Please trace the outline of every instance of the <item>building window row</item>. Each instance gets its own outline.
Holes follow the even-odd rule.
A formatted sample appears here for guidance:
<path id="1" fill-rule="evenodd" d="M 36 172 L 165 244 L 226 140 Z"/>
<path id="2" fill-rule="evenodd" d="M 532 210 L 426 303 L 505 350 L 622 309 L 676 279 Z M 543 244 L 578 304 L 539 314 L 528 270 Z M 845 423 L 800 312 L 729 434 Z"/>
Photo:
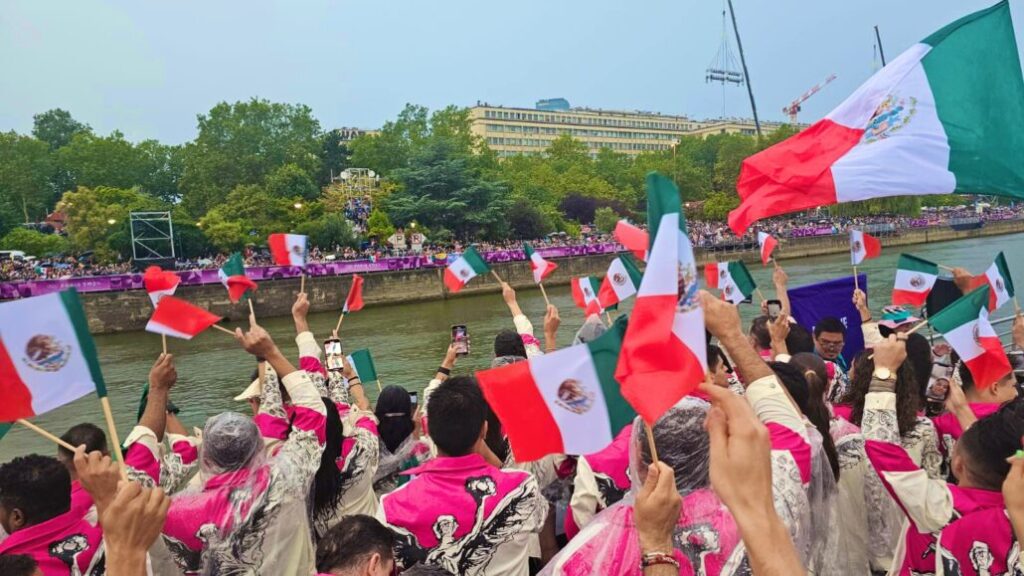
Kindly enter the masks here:
<path id="1" fill-rule="evenodd" d="M 684 122 L 659 120 L 639 120 L 611 117 L 570 114 L 561 114 L 506 110 L 484 110 L 485 119 L 494 119 L 527 121 L 560 124 L 569 124 L 616 127 L 639 128 L 683 131 L 692 130 L 692 124 Z"/>
<path id="2" fill-rule="evenodd" d="M 608 148 L 617 151 L 662 151 L 671 149 L 672 145 L 664 144 L 655 144 L 628 142 L 606 142 L 584 141 L 585 145 L 592 150 L 598 150 L 602 148 Z M 552 140 L 525 138 L 487 137 L 488 146 L 501 147 L 517 146 L 521 147 L 545 149 L 551 145 Z M 507 156 L 507 154 L 499 154 L 499 156 Z"/>
<path id="3" fill-rule="evenodd" d="M 675 141 L 680 137 L 676 134 L 641 132 L 630 132 L 568 128 L 557 128 L 540 126 L 491 124 L 485 124 L 485 130 L 489 133 L 511 133 L 557 135 L 568 134 L 578 138 L 585 137 L 612 138 L 640 140 L 666 140 Z"/>

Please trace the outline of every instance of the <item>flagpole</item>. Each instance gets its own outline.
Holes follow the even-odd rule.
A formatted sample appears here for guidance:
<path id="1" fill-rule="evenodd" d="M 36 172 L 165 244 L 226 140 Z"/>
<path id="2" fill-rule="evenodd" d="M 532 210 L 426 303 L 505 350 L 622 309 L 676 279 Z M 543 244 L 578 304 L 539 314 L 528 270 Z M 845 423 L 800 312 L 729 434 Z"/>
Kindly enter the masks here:
<path id="1" fill-rule="evenodd" d="M 649 423 L 648 424 L 645 419 L 644 423 L 646 430 L 646 434 L 649 448 L 651 453 L 652 459 L 652 463 L 657 463 L 659 460 L 657 449 L 654 441 L 652 428 Z"/>
<path id="2" fill-rule="evenodd" d="M 855 264 L 853 267 L 853 274 L 855 282 L 855 290 L 859 290 L 859 284 L 857 267 Z"/>
<path id="3" fill-rule="evenodd" d="M 304 271 L 302 272 L 300 283 L 300 293 L 304 293 L 305 291 L 305 287 L 304 289 L 305 283 L 305 276 Z"/>
<path id="4" fill-rule="evenodd" d="M 212 324 L 211 327 L 228 334 L 232 336 L 233 337 L 235 336 L 235 332 L 216 324 Z"/>
<path id="5" fill-rule="evenodd" d="M 945 266 L 946 265 L 936 264 L 937 268 L 949 271 L 953 271 L 954 269 L 953 267 Z"/>
<path id="6" fill-rule="evenodd" d="M 503 283 L 503 280 L 499 277 L 494 269 L 490 269 L 490 271 L 493 276 L 499 283 Z"/>
<path id="7" fill-rule="evenodd" d="M 128 479 L 126 471 L 126 467 L 119 437 L 116 428 L 108 396 L 100 396 L 101 406 L 103 410 L 109 434 L 112 441 L 114 452 L 121 465 L 120 470 L 122 478 L 127 481 Z"/>
<path id="8" fill-rule="evenodd" d="M 16 422 L 64 448 L 69 450 L 75 452 L 76 448 L 60 438 L 24 419 L 18 419 Z"/>
<path id="9" fill-rule="evenodd" d="M 247 300 L 250 312 L 250 314 L 254 319 L 255 317 L 254 307 L 253 305 L 251 295 Z"/>
<path id="10" fill-rule="evenodd" d="M 542 283 L 538 283 L 541 292 L 546 304 L 546 306 L 550 306 L 550 302 L 547 295 L 544 287 Z"/>
<path id="11" fill-rule="evenodd" d="M 167 347 L 167 341 L 166 334 L 161 334 L 162 344 L 162 350 L 164 354 L 168 354 Z"/>
<path id="12" fill-rule="evenodd" d="M 337 332 L 340 330 L 345 314 L 343 311 L 340 315 L 335 328 L 334 331 Z"/>
<path id="13" fill-rule="evenodd" d="M 757 294 L 761 301 L 762 302 L 766 301 L 765 300 L 765 298 L 763 294 L 760 289 L 761 288 L 755 288 L 755 290 Z"/>
<path id="14" fill-rule="evenodd" d="M 609 324 L 610 326 L 613 322 L 613 321 L 609 311 L 605 311 L 606 317 Z"/>
<path id="15" fill-rule="evenodd" d="M 378 378 L 376 382 L 378 387 L 379 394 L 381 391 L 382 393 L 382 385 L 381 381 L 378 376 Z"/>

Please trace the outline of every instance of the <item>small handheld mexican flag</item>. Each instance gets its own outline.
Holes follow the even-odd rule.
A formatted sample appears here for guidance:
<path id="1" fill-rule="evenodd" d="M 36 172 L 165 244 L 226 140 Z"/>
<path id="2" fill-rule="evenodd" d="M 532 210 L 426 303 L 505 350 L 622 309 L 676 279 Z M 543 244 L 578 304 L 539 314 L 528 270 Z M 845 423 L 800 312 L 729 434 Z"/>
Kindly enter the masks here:
<path id="1" fill-rule="evenodd" d="M 169 296 L 162 298 L 146 326 L 146 331 L 189 340 L 218 322 L 223 318 L 178 298 Z"/>
<path id="2" fill-rule="evenodd" d="M 520 362 L 489 370 L 479 371 L 476 375 L 486 399 L 501 421 L 517 462 L 532 461 L 549 454 L 581 455 L 596 452 L 607 446 L 619 431 L 633 420 L 636 414 L 623 397 L 614 374 L 626 328 L 626 318 L 621 316 L 604 335 L 589 343 L 572 346 L 546 355 L 533 357 L 527 362 Z"/>
<path id="3" fill-rule="evenodd" d="M 748 299 L 755 291 L 756 285 L 744 263 L 741 260 L 723 263 L 711 263 L 706 265 L 704 273 L 706 282 L 709 287 L 719 289 L 722 294 L 722 298 L 734 304 L 738 304 Z"/>
<path id="4" fill-rule="evenodd" d="M 146 290 L 154 306 L 158 303 L 161 298 L 165 296 L 173 295 L 181 280 L 179 276 L 174 272 L 162 270 L 159 266 L 148 266 L 144 272 L 143 277 L 143 282 Z"/>
<path id="5" fill-rule="evenodd" d="M 758 231 L 758 241 L 760 249 L 760 253 L 763 266 L 766 266 L 768 262 L 772 259 L 772 253 L 779 243 L 773 236 L 764 232 Z"/>
<path id="6" fill-rule="evenodd" d="M 652 239 L 648 261 L 623 342 L 615 377 L 620 382 L 623 395 L 648 424 L 652 424 L 681 399 L 699 386 L 707 372 L 704 312 L 697 299 L 697 270 L 692 247 L 687 235 L 678 189 L 671 180 L 656 173 L 647 175 L 648 225 Z"/>
<path id="7" fill-rule="evenodd" d="M 0 304 L 0 399 L 0 421 L 8 422 L 45 413 L 93 392 L 102 398 L 107 392 L 94 345 L 77 292 L 72 288 L 61 292 L 7 302 Z"/>
<path id="8" fill-rule="evenodd" d="M 878 257 L 881 252 L 881 244 L 878 239 L 860 230 L 850 230 L 850 239 L 851 264 L 855 266 L 859 265 L 864 260 Z"/>
<path id="9" fill-rule="evenodd" d="M 344 304 L 342 314 L 346 314 L 361 310 L 364 305 L 362 294 L 363 284 L 363 280 L 362 276 L 355 274 L 352 279 L 352 283 L 348 295 Z"/>
<path id="10" fill-rule="evenodd" d="M 650 242 L 648 233 L 624 220 L 620 220 L 617 224 L 613 234 L 617 242 L 631 251 L 636 258 L 641 261 L 646 261 Z"/>
<path id="11" fill-rule="evenodd" d="M 1015 294 L 1012 279 L 1004 254 L 1000 251 L 993 263 L 984 274 L 974 277 L 971 285 L 972 289 L 986 284 L 990 288 L 988 306 L 989 311 L 994 311 L 1013 299 Z"/>
<path id="12" fill-rule="evenodd" d="M 245 272 L 244 262 L 239 252 L 235 252 L 228 258 L 218 272 L 218 276 L 222 284 L 227 288 L 230 300 L 234 303 L 238 303 L 242 299 L 248 297 L 251 292 L 257 290 L 257 284 L 252 280 L 248 278 Z"/>
<path id="13" fill-rule="evenodd" d="M 490 268 L 474 247 L 470 246 L 465 250 L 461 256 L 449 265 L 446 269 L 444 277 L 444 282 L 449 291 L 453 293 L 457 293 L 472 279 L 481 274 L 485 274 L 490 271 Z"/>
<path id="14" fill-rule="evenodd" d="M 895 283 L 892 295 L 892 304 L 899 305 L 923 306 L 938 277 L 938 267 L 935 263 L 907 254 L 900 254 L 898 262 Z"/>
<path id="15" fill-rule="evenodd" d="M 927 320 L 937 331 L 941 332 L 966 365 L 979 389 L 994 385 L 1011 371 L 1011 366 L 998 336 L 988 320 L 989 286 L 985 285 L 978 288 L 957 300 L 932 317 Z"/>
<path id="16" fill-rule="evenodd" d="M 612 260 L 606 275 L 601 284 L 598 294 L 598 301 L 601 308 L 607 309 L 636 294 L 638 288 L 643 277 L 630 254 L 625 254 Z"/>
<path id="17" fill-rule="evenodd" d="M 379 380 L 373 359 L 368 349 L 359 349 L 351 353 L 347 358 L 354 371 L 361 381 L 368 382 Z"/>
<path id="18" fill-rule="evenodd" d="M 557 269 L 557 264 L 546 260 L 529 245 L 524 243 L 524 251 L 530 263 L 535 283 L 539 283 L 545 278 Z"/>
<path id="19" fill-rule="evenodd" d="M 602 309 L 598 297 L 601 284 L 596 277 L 588 276 L 572 278 L 571 288 L 573 299 L 577 307 L 583 309 L 586 317 L 592 314 L 599 314 Z"/>
<path id="20" fill-rule="evenodd" d="M 306 262 L 307 246 L 307 236 L 303 235 L 279 233 L 275 233 L 268 236 L 268 246 L 275 264 L 281 266 L 295 266 L 304 267 Z"/>

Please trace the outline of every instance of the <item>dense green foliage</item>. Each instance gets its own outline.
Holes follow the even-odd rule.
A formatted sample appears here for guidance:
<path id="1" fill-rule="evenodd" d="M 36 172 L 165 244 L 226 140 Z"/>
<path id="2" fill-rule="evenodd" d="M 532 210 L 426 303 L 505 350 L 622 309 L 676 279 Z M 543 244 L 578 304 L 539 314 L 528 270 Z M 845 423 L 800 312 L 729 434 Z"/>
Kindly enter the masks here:
<path id="1" fill-rule="evenodd" d="M 738 202 L 734 188 L 743 158 L 794 134 L 786 127 L 761 140 L 732 133 L 682 139 L 674 149 L 631 157 L 605 148 L 592 157 L 583 143 L 563 134 L 543 154 L 499 159 L 472 131 L 468 110 L 452 106 L 431 112 L 422 106 L 408 105 L 379 131 L 343 144 L 337 131 L 324 131 L 307 106 L 256 100 L 219 104 L 197 118 L 198 136 L 184 145 L 172 146 L 151 140 L 133 143 L 117 130 L 104 137 L 60 108 L 35 115 L 32 135 L 0 132 L 0 239 L 28 252 L 93 251 L 101 261 L 129 256 L 127 217 L 131 210 L 172 210 L 179 243 L 185 257 L 262 245 L 270 232 L 295 232 L 309 235 L 311 245 L 327 250 L 373 238 L 383 242 L 397 229 L 416 223 L 433 241 L 529 239 L 556 232 L 578 235 L 583 224 L 608 233 L 622 216 L 643 222 L 645 174 L 656 170 L 676 180 L 689 211 L 707 219 L 722 220 Z M 373 210 L 360 235 L 343 215 L 351 194 L 330 179 L 348 167 L 371 169 L 381 178 L 373 194 Z M 922 205 L 951 201 L 950 197 L 887 199 L 835 207 L 840 214 L 892 212 L 916 213 Z M 40 222 L 56 207 L 67 214 L 67 239 L 44 240 L 16 229 L 18 222 Z"/>

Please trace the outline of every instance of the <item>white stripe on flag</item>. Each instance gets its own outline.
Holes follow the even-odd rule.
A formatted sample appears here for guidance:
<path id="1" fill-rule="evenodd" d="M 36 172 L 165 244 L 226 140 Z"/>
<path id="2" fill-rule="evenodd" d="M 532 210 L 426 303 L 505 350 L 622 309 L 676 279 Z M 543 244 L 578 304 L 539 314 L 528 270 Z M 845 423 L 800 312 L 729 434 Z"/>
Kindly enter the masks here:
<path id="1" fill-rule="evenodd" d="M 536 356 L 530 360 L 530 371 L 538 390 L 545 401 L 552 416 L 561 431 L 564 452 L 571 454 L 589 454 L 605 448 L 613 438 L 607 407 L 598 376 L 587 346 L 579 345 L 568 349 L 574 352 L 555 355 Z M 567 402 L 558 396 L 561 391 L 564 397 L 566 392 L 582 393 L 584 398 L 574 398 Z"/>
<path id="2" fill-rule="evenodd" d="M 466 258 L 461 257 L 451 264 L 451 270 L 455 277 L 463 284 L 467 283 L 478 274 L 476 272 L 470 265 Z"/>
<path id="3" fill-rule="evenodd" d="M 987 331 L 991 334 L 981 334 L 981 327 L 978 320 L 973 320 L 962 325 L 944 334 L 947 341 L 956 351 L 963 361 L 969 361 L 985 353 L 985 349 L 975 340 L 975 333 L 976 327 L 979 331 L 979 336 L 989 335 L 990 336 L 995 336 L 990 325 Z"/>

